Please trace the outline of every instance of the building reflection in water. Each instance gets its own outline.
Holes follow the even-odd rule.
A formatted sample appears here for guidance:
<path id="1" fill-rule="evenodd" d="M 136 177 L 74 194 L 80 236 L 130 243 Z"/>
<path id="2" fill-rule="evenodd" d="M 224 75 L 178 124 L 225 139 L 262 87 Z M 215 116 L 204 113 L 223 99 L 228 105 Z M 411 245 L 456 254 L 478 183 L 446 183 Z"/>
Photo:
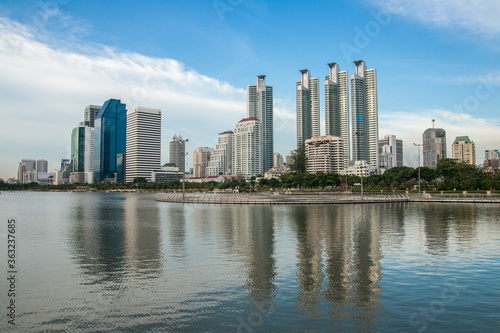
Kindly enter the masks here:
<path id="1" fill-rule="evenodd" d="M 242 206 L 233 210 L 234 248 L 238 255 L 238 258 L 243 261 L 247 277 L 245 283 L 249 296 L 247 312 L 251 315 L 256 315 L 269 314 L 275 305 L 275 294 L 276 288 L 274 280 L 276 275 L 276 267 L 274 255 L 274 234 L 273 207 L 251 206 Z"/>
<path id="2" fill-rule="evenodd" d="M 142 202 L 140 197 L 117 194 L 83 193 L 75 193 L 76 199 L 71 211 L 71 225 L 69 241 L 75 262 L 79 265 L 85 278 L 84 284 L 104 284 L 106 288 L 120 288 L 120 283 L 125 279 L 132 278 L 157 277 L 161 270 L 159 220 L 156 205 L 146 205 Z M 96 205 L 96 196 L 103 196 L 103 200 Z"/>
<path id="3" fill-rule="evenodd" d="M 383 311 L 380 301 L 380 293 L 381 289 L 378 284 L 381 278 L 379 232 L 380 213 L 376 205 L 357 206 L 348 205 L 344 206 L 307 206 L 291 207 L 289 211 L 289 219 L 294 225 L 294 229 L 297 234 L 297 307 L 309 318 L 321 317 L 321 303 L 325 300 L 329 303 L 328 308 L 332 319 L 342 321 L 356 313 L 356 320 L 359 328 L 369 328 L 371 324 L 379 320 L 378 316 Z"/>

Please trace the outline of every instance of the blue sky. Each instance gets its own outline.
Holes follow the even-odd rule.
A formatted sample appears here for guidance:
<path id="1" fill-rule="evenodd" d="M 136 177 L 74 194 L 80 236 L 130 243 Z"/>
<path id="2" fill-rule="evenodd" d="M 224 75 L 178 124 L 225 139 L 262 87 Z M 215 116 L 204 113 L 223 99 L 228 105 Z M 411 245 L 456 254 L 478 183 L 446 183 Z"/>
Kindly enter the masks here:
<path id="1" fill-rule="evenodd" d="M 84 107 L 89 104 L 100 104 L 110 98 L 120 98 L 130 109 L 139 106 L 160 108 L 162 112 L 162 162 L 168 162 L 168 143 L 175 133 L 189 139 L 188 149 L 190 153 L 200 146 L 216 147 L 217 133 L 232 129 L 246 114 L 246 85 L 255 83 L 256 74 L 265 74 L 267 84 L 274 87 L 275 151 L 285 155 L 295 148 L 296 139 L 295 106 L 295 83 L 299 78 L 299 69 L 306 68 L 322 82 L 328 70 L 326 63 L 337 62 L 342 70 L 354 71 L 353 60 L 364 59 L 369 68 L 378 68 L 379 136 L 394 134 L 404 140 L 404 164 L 416 167 L 418 158 L 412 142 L 420 142 L 422 132 L 431 125 L 431 119 L 447 131 L 448 155 L 455 136 L 468 135 L 477 145 L 477 163 L 481 163 L 486 149 L 500 149 L 500 66 L 500 3 L 496 0 L 428 0 L 275 1 L 227 0 L 191 1 L 98 1 L 62 0 L 20 1 L 0 1 L 0 178 L 14 177 L 21 158 L 47 159 L 51 170 L 58 166 L 60 159 L 70 157 L 70 131 L 82 120 Z M 323 91 L 320 97 L 322 122 L 324 118 Z"/>

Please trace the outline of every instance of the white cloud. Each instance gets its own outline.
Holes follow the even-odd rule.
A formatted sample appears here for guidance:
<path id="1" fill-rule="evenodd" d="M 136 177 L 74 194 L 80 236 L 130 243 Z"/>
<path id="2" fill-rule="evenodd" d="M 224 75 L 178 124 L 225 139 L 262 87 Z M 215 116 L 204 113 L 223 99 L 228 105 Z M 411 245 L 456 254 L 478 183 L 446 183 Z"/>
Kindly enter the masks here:
<path id="1" fill-rule="evenodd" d="M 448 157 L 451 157 L 451 145 L 457 136 L 468 136 L 476 144 L 476 164 L 482 163 L 484 156 L 484 150 L 489 149 L 500 149 L 500 137 L 491 135 L 494 133 L 500 133 L 499 119 L 486 119 L 463 113 L 456 113 L 449 110 L 425 110 L 417 113 L 383 111 L 379 113 L 379 136 L 382 137 L 387 134 L 394 134 L 398 138 L 403 140 L 404 148 L 404 165 L 415 167 L 418 165 L 418 157 L 417 148 L 412 143 L 422 143 L 422 134 L 428 128 L 432 127 L 431 119 L 435 119 L 435 127 L 445 129 L 447 142 L 447 151 Z"/>
<path id="2" fill-rule="evenodd" d="M 163 160 L 168 159 L 168 143 L 175 132 L 189 139 L 192 151 L 199 146 L 216 145 L 217 133 L 234 128 L 236 122 L 246 116 L 245 90 L 200 74 L 175 60 L 155 58 L 99 47 L 87 48 L 85 55 L 68 50 L 62 50 L 41 42 L 26 26 L 7 19 L 0 19 L 0 97 L 2 101 L 0 112 L 1 121 L 0 142 L 1 148 L 0 177 L 14 177 L 19 162 L 23 157 L 42 158 L 49 160 L 51 168 L 57 166 L 60 159 L 69 157 L 70 137 L 71 131 L 83 118 L 84 106 L 91 104 L 101 104 L 109 98 L 119 98 L 130 108 L 141 106 L 160 108 L 162 113 Z"/>
<path id="3" fill-rule="evenodd" d="M 490 36 L 498 36 L 500 33 L 500 2 L 497 0 L 396 0 L 391 2 L 392 13 L 413 19 L 423 24 L 438 28 L 456 28 L 465 29 L 474 33 L 478 33 Z M 371 0 L 378 6 L 384 8 L 388 7 L 388 2 L 384 0 Z"/>

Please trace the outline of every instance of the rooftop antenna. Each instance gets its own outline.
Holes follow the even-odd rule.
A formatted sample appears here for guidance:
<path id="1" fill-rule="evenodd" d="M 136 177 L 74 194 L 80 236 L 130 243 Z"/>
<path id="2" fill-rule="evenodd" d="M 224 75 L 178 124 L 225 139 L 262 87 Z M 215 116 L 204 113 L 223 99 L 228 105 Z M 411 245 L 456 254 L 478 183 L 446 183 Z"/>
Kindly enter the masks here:
<path id="1" fill-rule="evenodd" d="M 434 127 L 435 119 L 432 119 L 433 128 L 434 130 Z"/>

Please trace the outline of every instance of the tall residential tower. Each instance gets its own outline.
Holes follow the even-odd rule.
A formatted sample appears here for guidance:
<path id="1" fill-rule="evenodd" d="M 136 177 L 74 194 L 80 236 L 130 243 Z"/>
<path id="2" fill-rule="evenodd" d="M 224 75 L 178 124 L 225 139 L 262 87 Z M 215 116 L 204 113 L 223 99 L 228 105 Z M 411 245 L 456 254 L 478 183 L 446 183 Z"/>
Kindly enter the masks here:
<path id="1" fill-rule="evenodd" d="M 354 61 L 356 66 L 355 73 L 351 75 L 351 96 L 352 136 L 352 145 L 353 161 L 366 161 L 369 165 L 374 167 L 378 170 L 379 166 L 378 143 L 378 112 L 377 89 L 377 76 L 376 69 L 367 69 L 365 61 L 360 60 Z"/>
<path id="2" fill-rule="evenodd" d="M 301 76 L 301 80 L 296 82 L 296 93 L 297 115 L 297 148 L 303 148 L 306 140 L 312 137 L 320 136 L 320 123 L 319 100 L 319 78 L 311 78 L 310 71 L 306 69 L 300 70 Z"/>
<path id="3" fill-rule="evenodd" d="M 333 63 L 328 63 L 329 69 L 329 74 L 325 78 L 325 111 L 326 135 L 333 135 L 341 138 L 343 142 L 343 153 L 342 151 L 343 164 L 342 168 L 346 168 L 349 166 L 350 156 L 349 117 L 348 75 L 348 71 L 339 71 L 339 64 Z"/>
<path id="4" fill-rule="evenodd" d="M 439 128 L 435 128 L 433 127 L 426 130 L 423 134 L 423 166 L 428 168 L 435 169 L 440 160 L 447 157 L 446 142 L 446 133 L 444 129 Z"/>
<path id="5" fill-rule="evenodd" d="M 255 117 L 261 121 L 262 125 L 262 159 L 263 165 L 262 167 L 263 173 L 273 167 L 273 151 L 274 147 L 273 142 L 273 86 L 266 86 L 265 81 L 265 75 L 258 75 L 256 81 L 256 85 L 247 85 L 247 118 L 251 118 Z"/>

